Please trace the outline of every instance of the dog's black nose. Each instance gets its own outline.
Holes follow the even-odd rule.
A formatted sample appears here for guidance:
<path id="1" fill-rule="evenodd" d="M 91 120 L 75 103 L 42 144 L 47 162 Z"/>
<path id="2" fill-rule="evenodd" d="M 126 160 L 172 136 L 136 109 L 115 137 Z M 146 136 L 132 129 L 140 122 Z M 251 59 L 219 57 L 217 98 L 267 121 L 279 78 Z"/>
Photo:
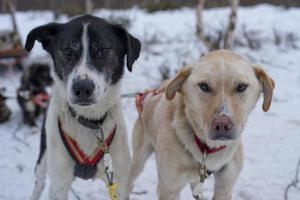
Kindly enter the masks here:
<path id="1" fill-rule="evenodd" d="M 78 80 L 74 81 L 73 85 L 72 86 L 72 90 L 75 97 L 80 101 L 84 101 L 88 99 L 88 98 L 92 96 L 92 95 L 94 91 L 95 87 L 94 82 L 88 79 L 83 79 L 85 80 Z"/>

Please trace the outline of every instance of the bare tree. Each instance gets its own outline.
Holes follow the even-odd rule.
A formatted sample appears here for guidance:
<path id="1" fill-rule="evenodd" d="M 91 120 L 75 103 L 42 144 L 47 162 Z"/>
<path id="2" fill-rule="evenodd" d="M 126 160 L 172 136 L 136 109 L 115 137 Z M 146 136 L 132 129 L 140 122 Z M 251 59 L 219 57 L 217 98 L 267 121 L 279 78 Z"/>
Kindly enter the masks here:
<path id="1" fill-rule="evenodd" d="M 104 0 L 104 7 L 107 8 L 111 8 L 111 1 L 109 0 Z"/>
<path id="2" fill-rule="evenodd" d="M 13 25 L 13 43 L 15 47 L 19 47 L 22 43 L 18 29 L 15 15 L 16 9 L 16 8 L 13 2 L 11 1 L 7 1 L 8 9 L 11 16 L 11 20 Z"/>
<path id="3" fill-rule="evenodd" d="M 231 13 L 229 17 L 229 21 L 227 29 L 225 33 L 224 40 L 224 48 L 227 49 L 231 47 L 232 47 L 233 41 L 234 31 L 236 26 L 237 16 L 237 11 L 239 3 L 239 0 L 231 0 Z"/>
<path id="4" fill-rule="evenodd" d="M 92 0 L 85 0 L 85 6 L 86 14 L 92 14 L 93 6 Z"/>
<path id="5" fill-rule="evenodd" d="M 196 10 L 196 16 L 197 22 L 196 29 L 198 38 L 200 41 L 204 41 L 205 39 L 203 25 L 203 11 L 206 0 L 198 0 L 198 4 Z"/>
<path id="6" fill-rule="evenodd" d="M 52 9 L 54 21 L 57 21 L 59 18 L 61 13 L 60 11 L 60 7 L 61 1 L 49 0 L 49 4 L 51 11 Z"/>
<path id="7" fill-rule="evenodd" d="M 196 24 L 197 35 L 198 39 L 203 42 L 206 47 L 208 50 L 212 50 L 216 49 L 223 48 L 227 49 L 231 47 L 233 42 L 233 37 L 237 19 L 237 11 L 239 3 L 239 0 L 230 0 L 231 4 L 231 13 L 229 17 L 229 22 L 226 31 L 219 31 L 217 32 L 217 36 L 218 37 L 214 38 L 210 36 L 206 36 L 204 33 L 203 17 L 203 13 L 204 7 L 206 0 L 198 0 L 198 4 L 196 10 L 197 26 Z"/>

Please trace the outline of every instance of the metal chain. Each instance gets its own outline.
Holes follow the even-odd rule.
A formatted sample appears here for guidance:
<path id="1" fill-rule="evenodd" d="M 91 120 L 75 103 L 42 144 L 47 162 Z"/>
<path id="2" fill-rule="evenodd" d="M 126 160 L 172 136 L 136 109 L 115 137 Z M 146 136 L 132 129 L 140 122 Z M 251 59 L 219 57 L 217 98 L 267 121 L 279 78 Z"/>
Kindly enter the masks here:
<path id="1" fill-rule="evenodd" d="M 200 182 L 203 183 L 204 183 L 204 182 L 208 176 L 206 165 L 206 160 L 208 155 L 206 151 L 203 152 L 202 163 L 201 162 L 198 170 L 198 173 L 200 177 Z"/>

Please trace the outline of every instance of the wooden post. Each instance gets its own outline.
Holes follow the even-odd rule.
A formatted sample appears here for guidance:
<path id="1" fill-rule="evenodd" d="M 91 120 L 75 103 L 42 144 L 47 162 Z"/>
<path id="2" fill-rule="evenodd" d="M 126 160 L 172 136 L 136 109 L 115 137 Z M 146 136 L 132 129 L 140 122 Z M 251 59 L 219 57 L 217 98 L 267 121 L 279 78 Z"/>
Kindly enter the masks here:
<path id="1" fill-rule="evenodd" d="M 11 16 L 11 18 L 13 26 L 13 45 L 15 48 L 18 47 L 22 46 L 22 43 L 19 32 L 18 31 L 16 20 L 15 14 L 15 10 L 16 10 L 15 6 L 12 1 L 8 0 L 10 1 L 7 1 L 8 9 Z"/>
<path id="2" fill-rule="evenodd" d="M 15 33 L 19 33 L 18 32 L 15 16 L 15 7 L 12 1 L 7 1 L 8 9 L 10 13 L 13 26 L 13 29 Z"/>
<path id="3" fill-rule="evenodd" d="M 231 48 L 233 44 L 234 32 L 236 26 L 237 18 L 237 11 L 239 4 L 239 0 L 231 0 L 231 12 L 229 17 L 229 21 L 227 29 L 225 33 L 224 42 L 224 48 L 227 49 Z"/>

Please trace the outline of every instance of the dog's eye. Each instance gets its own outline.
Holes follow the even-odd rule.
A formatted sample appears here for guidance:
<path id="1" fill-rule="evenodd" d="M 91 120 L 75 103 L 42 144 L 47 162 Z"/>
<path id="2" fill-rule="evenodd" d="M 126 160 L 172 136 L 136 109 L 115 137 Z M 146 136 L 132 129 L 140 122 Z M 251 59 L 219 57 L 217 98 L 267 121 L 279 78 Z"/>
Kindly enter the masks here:
<path id="1" fill-rule="evenodd" d="M 212 91 L 211 90 L 207 83 L 200 83 L 199 86 L 201 90 L 208 93 Z"/>
<path id="2" fill-rule="evenodd" d="M 98 56 L 104 56 L 108 54 L 109 52 L 109 48 L 103 48 L 105 47 L 101 48 L 100 48 L 97 53 Z"/>
<path id="3" fill-rule="evenodd" d="M 63 51 L 63 53 L 67 56 L 73 56 L 73 52 L 74 53 L 72 49 L 70 48 L 65 48 Z"/>
<path id="4" fill-rule="evenodd" d="M 239 84 L 236 88 L 236 91 L 239 93 L 241 93 L 245 91 L 247 89 L 248 85 L 246 84 L 241 84 L 243 83 Z"/>

